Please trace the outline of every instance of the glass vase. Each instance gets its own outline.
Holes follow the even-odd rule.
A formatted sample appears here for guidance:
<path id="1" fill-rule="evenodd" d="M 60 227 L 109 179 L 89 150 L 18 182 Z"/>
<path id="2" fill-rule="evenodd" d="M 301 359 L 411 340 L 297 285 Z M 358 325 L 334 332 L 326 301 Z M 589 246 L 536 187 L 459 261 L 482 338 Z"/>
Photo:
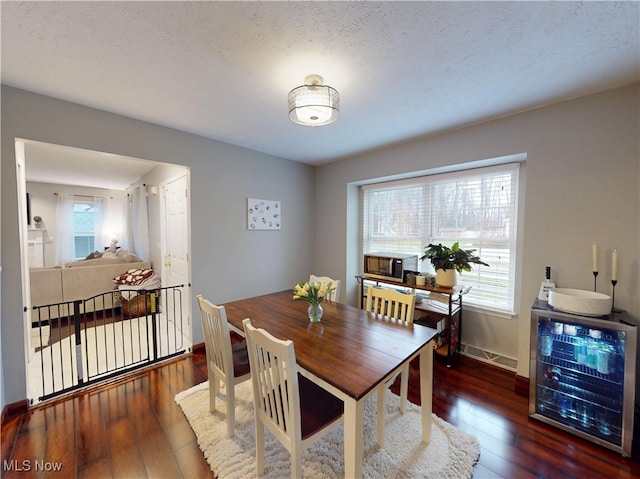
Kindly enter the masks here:
<path id="1" fill-rule="evenodd" d="M 315 323 L 320 322 L 321 319 L 323 314 L 323 309 L 321 304 L 313 305 L 315 304 L 310 304 L 307 311 L 310 322 Z"/>

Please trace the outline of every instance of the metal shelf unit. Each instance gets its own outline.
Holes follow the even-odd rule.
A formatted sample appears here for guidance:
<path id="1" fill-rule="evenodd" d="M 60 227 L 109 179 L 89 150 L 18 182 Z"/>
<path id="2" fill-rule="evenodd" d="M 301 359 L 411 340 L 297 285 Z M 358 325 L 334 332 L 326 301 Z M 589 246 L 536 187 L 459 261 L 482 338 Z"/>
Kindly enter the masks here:
<path id="1" fill-rule="evenodd" d="M 424 285 L 419 285 L 373 277 L 364 274 L 356 276 L 361 289 L 361 309 L 365 306 L 367 287 L 370 285 L 395 289 L 405 292 L 410 292 L 417 295 L 414 316 L 414 323 L 421 324 L 438 330 L 438 335 L 435 339 L 435 350 L 436 354 L 446 359 L 447 366 L 451 368 L 453 355 L 460 352 L 462 328 L 463 295 L 469 291 L 470 287 L 459 285 L 452 288 Z"/>

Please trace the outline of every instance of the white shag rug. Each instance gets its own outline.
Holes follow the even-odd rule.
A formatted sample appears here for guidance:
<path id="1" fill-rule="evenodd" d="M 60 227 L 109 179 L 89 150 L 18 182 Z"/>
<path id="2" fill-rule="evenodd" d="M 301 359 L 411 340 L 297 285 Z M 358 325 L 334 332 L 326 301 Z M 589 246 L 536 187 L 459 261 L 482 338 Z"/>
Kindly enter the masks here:
<path id="1" fill-rule="evenodd" d="M 409 402 L 404 414 L 399 413 L 399 397 L 387 390 L 385 436 L 384 448 L 380 448 L 375 444 L 377 407 L 374 393 L 365 403 L 364 446 L 364 461 L 363 470 L 365 478 L 398 479 L 404 478 L 461 479 L 472 477 L 474 466 L 480 455 L 479 443 L 475 437 L 460 430 L 432 414 L 432 436 L 430 445 L 421 443 L 421 408 Z M 250 380 L 236 386 L 236 418 L 235 435 L 230 439 L 226 439 L 226 399 L 223 391 L 216 399 L 216 409 L 214 413 L 209 413 L 208 381 L 176 395 L 175 400 L 181 407 L 197 437 L 199 446 L 217 479 L 243 479 L 255 476 L 255 444 L 253 394 Z M 341 426 L 303 452 L 302 470 L 304 478 L 344 478 L 344 466 L 343 427 Z M 262 477 L 275 478 L 290 478 L 290 454 L 269 431 L 265 429 L 265 470 Z"/>

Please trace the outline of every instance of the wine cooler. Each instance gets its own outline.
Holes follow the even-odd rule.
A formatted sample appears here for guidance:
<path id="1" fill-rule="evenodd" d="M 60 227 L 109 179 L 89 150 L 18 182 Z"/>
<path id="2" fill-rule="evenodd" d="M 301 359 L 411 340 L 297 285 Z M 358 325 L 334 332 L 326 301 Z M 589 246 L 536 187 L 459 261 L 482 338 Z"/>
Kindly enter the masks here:
<path id="1" fill-rule="evenodd" d="M 623 312 L 597 318 L 564 313 L 556 310 L 545 301 L 535 300 L 531 310 L 531 338 L 529 416 L 601 445 L 629 457 L 631 453 L 633 435 L 637 336 L 637 329 L 634 322 Z"/>

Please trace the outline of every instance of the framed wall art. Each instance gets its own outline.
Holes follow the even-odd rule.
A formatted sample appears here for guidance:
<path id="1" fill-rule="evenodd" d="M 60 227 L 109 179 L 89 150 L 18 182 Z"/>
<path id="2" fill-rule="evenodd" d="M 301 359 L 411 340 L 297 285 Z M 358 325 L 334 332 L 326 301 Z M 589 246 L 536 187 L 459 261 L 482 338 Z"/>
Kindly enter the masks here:
<path id="1" fill-rule="evenodd" d="M 247 205 L 247 226 L 249 230 L 281 230 L 281 205 L 280 201 L 248 198 Z"/>

